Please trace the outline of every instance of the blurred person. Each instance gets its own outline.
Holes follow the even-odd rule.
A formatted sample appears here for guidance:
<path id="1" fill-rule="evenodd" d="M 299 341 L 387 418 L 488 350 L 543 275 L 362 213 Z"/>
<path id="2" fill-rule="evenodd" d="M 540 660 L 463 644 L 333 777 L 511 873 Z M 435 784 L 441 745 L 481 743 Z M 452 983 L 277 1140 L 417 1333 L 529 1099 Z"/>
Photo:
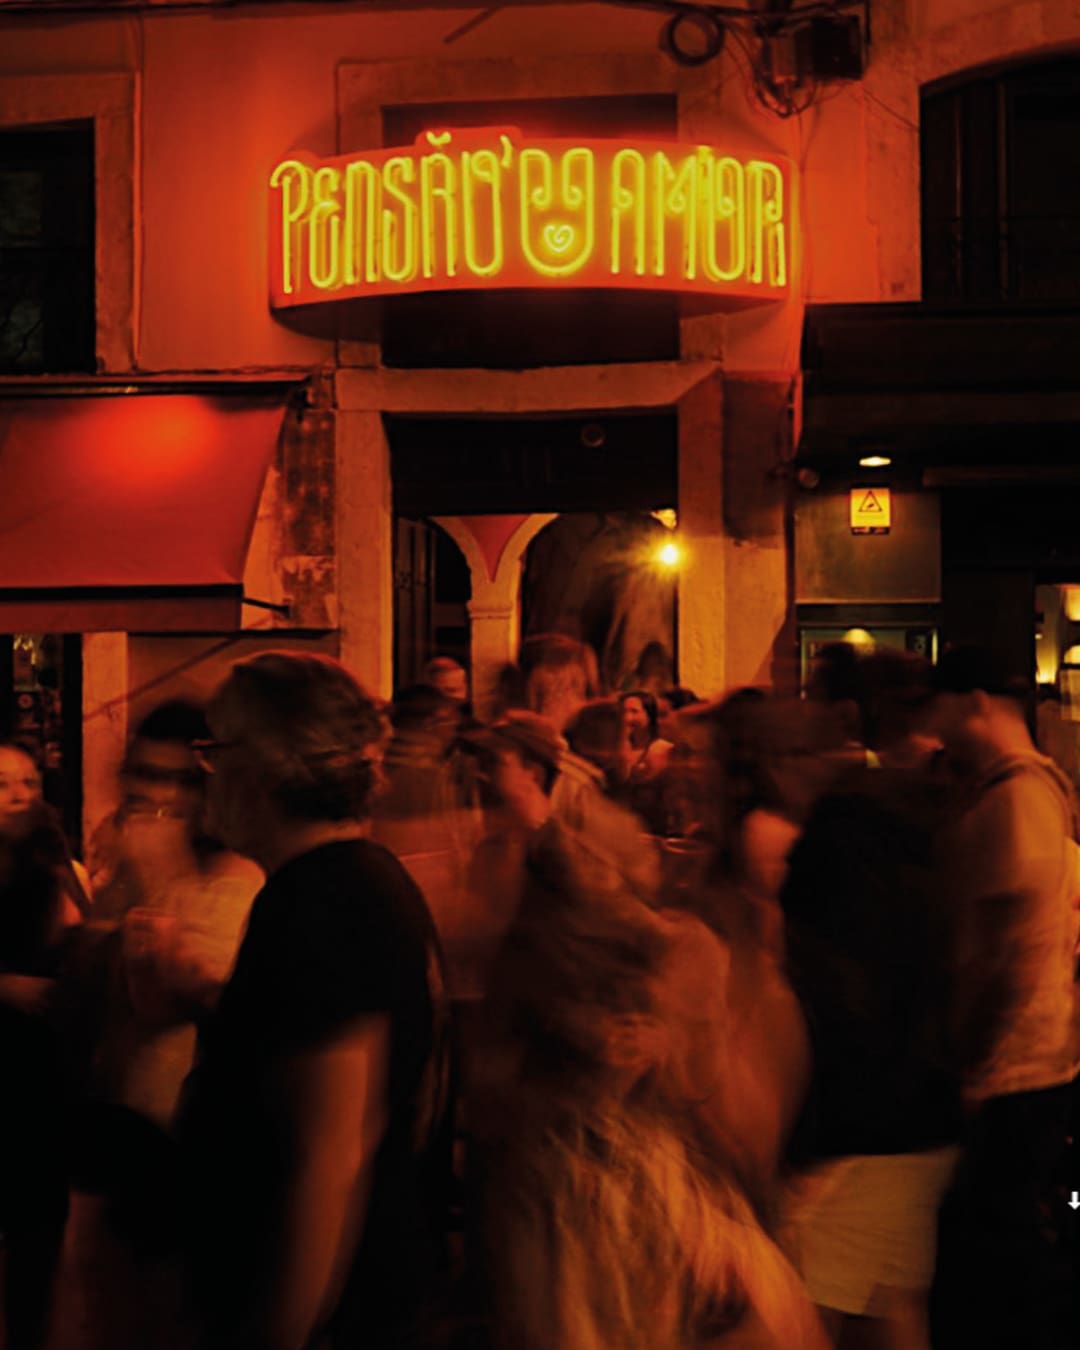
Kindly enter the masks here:
<path id="1" fill-rule="evenodd" d="M 611 782 L 613 795 L 637 814 L 651 833 L 663 836 L 667 831 L 665 795 L 665 774 L 673 744 L 659 736 L 657 701 L 646 691 L 636 690 L 620 695 L 619 702 L 622 718 L 621 737 Z"/>
<path id="2" fill-rule="evenodd" d="M 926 729 L 926 713 L 932 692 L 932 665 L 916 654 L 889 647 L 878 647 L 860 657 L 856 671 L 856 692 L 861 739 L 880 766 L 903 769 L 925 767 L 942 749 L 941 739 Z"/>
<path id="3" fill-rule="evenodd" d="M 422 890 L 440 930 L 450 991 L 455 998 L 469 987 L 475 962 L 473 920 L 468 901 L 468 870 L 472 853 L 484 829 L 472 759 L 461 751 L 459 738 L 461 730 L 458 704 L 429 685 L 414 685 L 398 693 L 389 711 L 393 729 L 382 766 L 382 784 L 371 800 L 371 836 L 401 860 Z"/>
<path id="4" fill-rule="evenodd" d="M 472 854 L 468 885 L 474 908 L 474 977 L 471 992 L 475 997 L 484 994 L 492 958 L 513 918 L 523 886 L 527 844 L 537 823 L 548 817 L 552 792 L 560 774 L 567 744 L 547 719 L 524 710 L 510 710 L 506 715 L 466 738 L 465 745 L 477 757 L 477 774 L 485 810 L 485 829 Z"/>
<path id="5" fill-rule="evenodd" d="M 732 722 L 744 730 L 751 712 L 769 706 L 756 694 L 688 710 L 672 760 L 669 807 L 682 813 L 684 834 L 664 840 L 663 902 L 692 913 L 726 944 L 731 959 L 727 987 L 730 1006 L 739 1021 L 742 1046 L 757 1078 L 753 1098 L 763 1105 L 755 1126 L 769 1154 L 779 1156 L 802 1108 L 810 1070 L 808 1034 L 803 1013 L 788 981 L 784 964 L 783 920 L 776 900 L 764 895 L 741 865 L 734 785 L 740 772 L 734 753 Z M 763 1174 L 758 1195 L 763 1214 L 776 1211 L 777 1175 Z"/>
<path id="6" fill-rule="evenodd" d="M 414 685 L 397 694 L 390 709 L 391 731 L 381 768 L 381 781 L 372 799 L 375 835 L 395 852 L 473 845 L 476 833 L 476 790 L 467 759 L 461 755 L 459 737 L 473 725 L 463 726 L 458 705 L 450 697 L 429 685 Z"/>
<path id="7" fill-rule="evenodd" d="M 7 1350 L 39 1350 L 47 1338 L 54 1281 L 59 1261 L 68 1204 L 68 1167 L 65 1120 L 69 1104 L 61 1047 L 49 1011 L 70 936 L 86 912 L 86 895 L 57 822 L 41 798 L 41 779 L 35 760 L 21 745 L 0 742 L 0 1068 L 5 1094 L 0 1115 L 0 1231 L 3 1235 L 3 1331 Z"/>
<path id="8" fill-rule="evenodd" d="M 646 783 L 658 777 L 664 770 L 672 747 L 671 742 L 663 739 L 659 734 L 657 701 L 651 694 L 641 689 L 622 693 L 619 701 L 622 714 L 622 741 L 620 746 L 619 767 L 622 780 L 629 784 Z"/>
<path id="9" fill-rule="evenodd" d="M 626 691 L 641 690 L 656 698 L 665 691 L 671 689 L 674 683 L 674 668 L 671 656 L 666 646 L 660 640 L 652 640 L 644 645 L 640 652 L 634 670 L 627 676 Z"/>
<path id="10" fill-rule="evenodd" d="M 117 811 L 98 834 L 98 885 L 93 920 L 85 936 L 102 944 L 109 969 L 103 1025 L 93 1064 L 94 1096 L 169 1132 L 184 1078 L 192 1066 L 198 1024 L 210 1013 L 229 973 L 253 898 L 263 879 L 258 866 L 226 848 L 206 830 L 206 778 L 192 745 L 209 734 L 203 709 L 188 700 L 174 698 L 150 710 L 135 727 L 120 773 L 121 798 Z M 130 1144 L 117 1140 L 116 1153 L 123 1154 Z"/>
<path id="11" fill-rule="evenodd" d="M 774 1164 L 759 1126 L 757 1083 L 747 1069 L 740 1026 L 728 998 L 728 955 L 722 943 L 689 914 L 654 913 L 628 891 L 596 886 L 580 840 L 553 818 L 543 796 L 531 794 L 520 824 L 530 831 L 526 893 L 493 969 L 481 1085 L 482 1221 L 495 1350 L 601 1350 L 689 1350 L 704 1346 L 817 1350 L 825 1342 L 796 1277 L 764 1231 L 745 1190 Z"/>
<path id="12" fill-rule="evenodd" d="M 527 697 L 525 676 L 519 665 L 513 662 L 506 662 L 501 665 L 496 673 L 491 708 L 491 719 L 497 719 L 513 709 L 521 709 L 527 707 Z"/>
<path id="13" fill-rule="evenodd" d="M 660 879 L 660 858 L 658 846 L 644 837 L 640 824 L 609 800 L 603 775 L 586 759 L 574 753 L 564 742 L 552 798 L 554 812 L 567 827 L 589 838 L 598 864 L 621 877 L 644 897 L 655 899 Z M 528 671 L 526 685 L 530 711 L 545 717 L 560 734 L 585 706 L 590 690 L 595 688 L 595 653 L 585 644 L 558 634 L 530 639 L 522 659 Z"/>
<path id="14" fill-rule="evenodd" d="M 1025 718 L 1028 689 L 992 652 L 973 648 L 946 650 L 937 669 L 931 725 L 944 742 L 946 756 L 965 793 L 965 808 L 950 832 L 947 883 L 957 914 L 957 1032 L 966 1062 L 965 1093 L 972 1112 L 956 1191 L 947 1210 L 951 1235 L 940 1272 L 961 1310 L 962 1335 L 983 1347 L 1027 1346 L 1035 1350 L 1060 1350 L 1075 1343 L 1075 1309 L 1062 1305 L 1072 1284 L 1070 1228 L 1056 1186 L 1066 1157 L 1070 1108 L 1080 1055 L 1080 992 L 1075 969 L 1080 881 L 1077 804 L 1070 783 L 1053 762 L 1036 751 Z"/>
<path id="15" fill-rule="evenodd" d="M 842 767 L 827 752 L 816 707 L 804 701 L 775 698 L 753 687 L 735 690 L 717 702 L 689 708 L 681 717 L 681 742 L 673 756 L 673 779 L 683 798 L 684 831 L 701 845 L 715 873 L 738 885 L 756 908 L 759 923 L 768 929 L 778 954 L 782 948 L 782 921 L 777 902 L 790 852 L 815 802 Z"/>
<path id="16" fill-rule="evenodd" d="M 780 900 L 786 922 L 787 966 L 811 1031 L 813 1068 L 809 1096 L 792 1143 L 788 1228 L 793 1253 L 811 1295 L 838 1341 L 846 1321 L 859 1319 L 876 1333 L 876 1343 L 902 1350 L 929 1350 L 928 1295 L 934 1271 L 938 1211 L 955 1169 L 962 1121 L 960 1060 L 951 1033 L 953 990 L 951 914 L 940 868 L 940 844 L 948 807 L 918 770 L 864 767 L 847 775 L 818 801 L 791 853 Z"/>
<path id="17" fill-rule="evenodd" d="M 713 753 L 723 765 L 720 788 L 725 813 L 720 839 L 733 875 L 770 907 L 777 899 L 786 872 L 787 856 L 799 835 L 807 809 L 807 798 L 815 790 L 808 772 L 815 759 L 810 714 L 799 704 L 784 704 L 755 687 L 742 687 L 726 695 L 709 716 L 714 728 Z M 782 923 L 777 911 L 776 924 Z"/>
<path id="18" fill-rule="evenodd" d="M 673 687 L 656 696 L 658 719 L 658 731 L 660 736 L 673 744 L 676 742 L 679 723 L 679 714 L 688 708 L 703 702 L 692 690 L 682 687 Z"/>
<path id="19" fill-rule="evenodd" d="M 619 702 L 614 699 L 594 699 L 583 705 L 566 726 L 566 741 L 576 755 L 590 763 L 602 776 L 604 783 L 609 786 L 615 781 L 617 760 L 623 737 L 623 717 Z"/>
<path id="20" fill-rule="evenodd" d="M 80 932 L 63 991 L 63 1017 L 80 1071 L 76 1180 L 78 1193 L 72 1214 L 77 1248 L 96 1251 L 99 1265 L 85 1296 L 94 1308 L 89 1321 L 99 1345 L 110 1350 L 167 1344 L 165 1328 L 176 1322 L 179 1159 L 172 1130 L 181 1088 L 194 1060 L 198 1032 L 211 1013 L 232 966 L 246 919 L 263 874 L 252 862 L 226 849 L 206 828 L 206 778 L 192 744 L 209 736 L 203 709 L 187 699 L 171 699 L 150 710 L 135 727 L 120 770 L 118 808 L 97 831 L 93 840 L 98 888 L 93 914 Z"/>
<path id="21" fill-rule="evenodd" d="M 255 900 L 244 940 L 186 1089 L 180 1129 L 186 1160 L 189 1257 L 194 1301 L 203 1347 L 365 1347 L 376 1350 L 429 1344 L 445 1226 L 444 1153 L 448 1082 L 446 1014 L 437 937 L 423 897 L 393 855 L 364 837 L 385 734 L 380 709 L 341 666 L 328 658 L 272 651 L 237 663 L 212 699 L 208 711 L 213 740 L 199 748 L 210 773 L 211 820 L 229 845 L 259 861 L 269 879 Z"/>
<path id="22" fill-rule="evenodd" d="M 532 711 L 547 717 L 560 733 L 596 689 L 596 681 L 592 676 L 596 663 L 595 655 L 584 643 L 559 635 L 546 635 L 529 639 L 522 650 L 522 667 L 525 673 L 527 707 Z"/>
<path id="23" fill-rule="evenodd" d="M 426 662 L 421 673 L 421 682 L 437 690 L 456 705 L 463 706 L 468 704 L 469 696 L 468 676 L 464 667 L 455 659 L 445 656 L 436 656 Z"/>
<path id="24" fill-rule="evenodd" d="M 395 698 L 390 711 L 392 731 L 382 767 L 384 782 L 374 801 L 376 819 L 388 821 L 429 820 L 454 804 L 449 762 L 452 744 L 458 729 L 458 707 L 452 698 L 430 685 L 416 685 L 401 691 Z"/>
<path id="25" fill-rule="evenodd" d="M 810 698 L 801 702 L 782 701 L 750 688 L 730 693 L 716 711 L 728 745 L 729 779 L 726 793 L 730 804 L 734 866 L 763 899 L 776 901 L 786 876 L 787 860 L 816 801 L 827 789 L 868 767 L 916 768 L 928 764 L 940 750 L 940 740 L 925 731 L 925 711 L 930 692 L 930 665 L 916 655 L 881 647 L 862 654 L 851 644 L 832 644 L 819 656 Z"/>
<path id="26" fill-rule="evenodd" d="M 877 649 L 872 645 L 861 646 L 845 640 L 824 644 L 814 655 L 805 692 L 805 699 L 814 716 L 823 748 L 839 769 L 876 763 L 876 757 L 865 745 L 863 720 L 860 708 L 860 668 L 863 660 Z"/>

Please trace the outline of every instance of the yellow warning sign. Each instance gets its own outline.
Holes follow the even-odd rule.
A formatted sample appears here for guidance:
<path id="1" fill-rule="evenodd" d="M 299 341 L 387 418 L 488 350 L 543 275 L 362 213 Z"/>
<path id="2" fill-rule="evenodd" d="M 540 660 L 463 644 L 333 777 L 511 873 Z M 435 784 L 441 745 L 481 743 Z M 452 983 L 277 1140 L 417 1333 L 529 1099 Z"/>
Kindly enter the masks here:
<path id="1" fill-rule="evenodd" d="M 888 488 L 863 486 L 850 489 L 849 506 L 850 525 L 853 533 L 860 534 L 883 534 L 888 532 L 891 524 L 891 494 Z"/>

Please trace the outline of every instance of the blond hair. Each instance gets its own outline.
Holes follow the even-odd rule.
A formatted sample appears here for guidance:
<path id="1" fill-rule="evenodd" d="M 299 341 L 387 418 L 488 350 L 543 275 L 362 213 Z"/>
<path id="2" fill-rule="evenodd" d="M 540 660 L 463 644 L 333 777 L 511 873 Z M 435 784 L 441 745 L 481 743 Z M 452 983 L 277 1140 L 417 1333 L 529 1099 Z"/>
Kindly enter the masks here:
<path id="1" fill-rule="evenodd" d="M 493 1280 L 495 1350 L 691 1350 L 747 1320 L 756 1321 L 779 1350 L 803 1350 L 824 1345 L 814 1312 L 796 1274 L 760 1226 L 748 1202 L 732 1184 L 711 1175 L 672 1120 L 620 1104 L 604 1112 L 592 1111 L 525 1134 L 488 1179 L 497 1200 L 488 1215 Z"/>

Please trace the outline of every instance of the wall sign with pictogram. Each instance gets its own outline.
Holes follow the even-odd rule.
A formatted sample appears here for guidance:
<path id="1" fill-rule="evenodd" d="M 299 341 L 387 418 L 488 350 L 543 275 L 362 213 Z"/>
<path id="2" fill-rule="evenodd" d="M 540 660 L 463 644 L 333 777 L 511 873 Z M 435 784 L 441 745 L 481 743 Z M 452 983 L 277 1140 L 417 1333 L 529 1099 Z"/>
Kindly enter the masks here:
<path id="1" fill-rule="evenodd" d="M 891 494 L 888 488 L 877 486 L 861 486 L 851 488 L 849 498 L 849 517 L 852 534 L 870 534 L 881 535 L 889 533 L 891 522 Z"/>

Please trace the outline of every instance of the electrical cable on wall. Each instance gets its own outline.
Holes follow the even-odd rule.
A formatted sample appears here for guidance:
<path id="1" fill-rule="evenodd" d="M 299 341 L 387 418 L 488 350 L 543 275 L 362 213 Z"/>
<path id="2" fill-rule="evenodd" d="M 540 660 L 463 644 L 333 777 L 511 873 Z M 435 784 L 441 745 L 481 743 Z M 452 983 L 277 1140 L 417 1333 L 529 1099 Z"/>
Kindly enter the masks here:
<path id="1" fill-rule="evenodd" d="M 869 38 L 869 0 L 816 0 L 796 5 L 787 0 L 761 0 L 755 8 L 739 8 L 725 4 L 683 3 L 679 0 L 611 0 L 614 4 L 668 14 L 658 39 L 661 49 L 675 62 L 688 68 L 705 64 L 720 55 L 729 36 L 744 60 L 754 98 L 774 115 L 784 118 L 800 115 L 814 104 L 824 82 L 855 79 L 862 75 Z"/>

